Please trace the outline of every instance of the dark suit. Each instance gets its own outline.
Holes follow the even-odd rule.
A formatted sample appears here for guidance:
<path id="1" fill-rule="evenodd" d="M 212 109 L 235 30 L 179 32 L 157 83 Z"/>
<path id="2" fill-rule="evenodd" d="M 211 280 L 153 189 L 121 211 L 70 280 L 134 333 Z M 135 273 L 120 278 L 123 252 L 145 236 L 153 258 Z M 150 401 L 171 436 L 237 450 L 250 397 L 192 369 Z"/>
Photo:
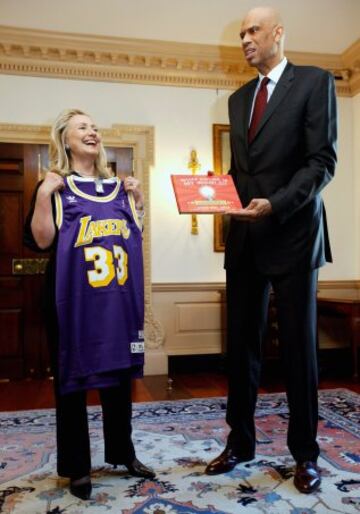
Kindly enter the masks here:
<path id="1" fill-rule="evenodd" d="M 336 160 L 336 103 L 334 81 L 329 73 L 314 67 L 299 67 L 288 63 L 273 92 L 252 142 L 248 144 L 247 135 L 251 110 L 257 79 L 250 82 L 231 95 L 229 102 L 230 131 L 232 158 L 230 173 L 233 177 L 244 207 L 254 198 L 267 198 L 272 206 L 272 214 L 252 223 L 231 219 L 225 254 L 225 265 L 227 276 L 229 385 L 227 420 L 231 428 L 229 442 L 239 454 L 249 455 L 255 451 L 255 432 L 253 420 L 260 371 L 261 343 L 266 323 L 269 288 L 273 286 L 278 315 L 279 335 L 290 413 L 288 444 L 295 461 L 316 460 L 319 450 L 316 440 L 317 418 L 316 310 L 317 269 L 331 259 L 324 206 L 320 195 L 321 191 L 333 177 Z"/>

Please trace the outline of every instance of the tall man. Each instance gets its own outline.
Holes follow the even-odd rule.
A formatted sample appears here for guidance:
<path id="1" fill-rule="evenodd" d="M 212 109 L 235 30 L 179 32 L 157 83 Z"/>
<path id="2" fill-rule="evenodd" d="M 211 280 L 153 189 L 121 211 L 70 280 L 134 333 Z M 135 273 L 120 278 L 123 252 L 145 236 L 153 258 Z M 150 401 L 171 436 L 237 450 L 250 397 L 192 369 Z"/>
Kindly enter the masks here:
<path id="1" fill-rule="evenodd" d="M 317 489 L 321 481 L 317 463 L 319 447 L 316 441 L 318 414 L 317 396 L 316 319 L 316 296 L 318 268 L 331 260 L 324 205 L 319 193 L 333 177 L 336 160 L 336 102 L 333 78 L 328 72 L 315 67 L 293 65 L 283 56 L 284 28 L 279 14 L 269 6 L 251 9 L 243 21 L 240 34 L 245 58 L 250 65 L 257 68 L 259 76 L 236 91 L 229 99 L 230 130 L 232 157 L 230 172 L 245 208 L 232 216 L 225 254 L 227 291 L 229 386 L 226 420 L 230 430 L 225 450 L 207 466 L 206 473 L 212 475 L 231 471 L 238 463 L 254 459 L 256 439 L 254 417 L 260 371 L 261 347 L 266 321 L 270 285 L 274 292 L 278 318 L 279 336 L 290 416 L 287 443 L 296 464 L 294 484 L 301 493 L 309 493 Z"/>

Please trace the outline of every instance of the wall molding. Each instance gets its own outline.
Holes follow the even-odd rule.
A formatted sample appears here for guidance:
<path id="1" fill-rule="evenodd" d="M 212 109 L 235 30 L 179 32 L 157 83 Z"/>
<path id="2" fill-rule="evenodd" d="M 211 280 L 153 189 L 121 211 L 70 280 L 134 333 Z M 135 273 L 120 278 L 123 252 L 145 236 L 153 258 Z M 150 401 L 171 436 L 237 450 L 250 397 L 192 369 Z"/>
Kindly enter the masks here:
<path id="1" fill-rule="evenodd" d="M 221 282 L 195 283 L 153 283 L 152 287 L 154 312 L 164 328 L 165 338 L 164 349 L 168 356 L 185 355 L 216 354 L 224 352 L 225 344 L 225 326 L 226 310 L 225 283 Z M 319 329 L 321 348 L 336 348 L 348 345 L 346 326 L 344 328 L 344 321 L 337 318 L 322 317 L 319 322 Z M 339 297 L 341 295 L 347 296 L 348 291 L 360 290 L 360 280 L 319 281 L 318 288 L 322 298 L 329 296 Z"/>
<path id="2" fill-rule="evenodd" d="M 188 283 L 152 283 L 152 291 L 157 293 L 178 292 L 197 292 L 218 291 L 225 290 L 225 282 L 203 282 L 201 283 L 192 282 Z"/>
<path id="3" fill-rule="evenodd" d="M 217 354 L 222 352 L 224 335 L 223 327 L 224 321 L 223 296 L 224 284 L 220 284 L 219 290 L 212 284 L 166 284 L 168 285 L 152 288 L 154 312 L 164 328 L 165 336 L 164 349 L 167 355 Z"/>
<path id="4" fill-rule="evenodd" d="M 26 29 L 6 26 L 0 26 L 0 74 L 21 75 L 97 81 L 116 82 L 233 90 L 241 86 L 256 75 L 255 70 L 249 67 L 245 60 L 240 47 L 199 44 L 75 34 L 51 31 Z M 335 75 L 338 96 L 353 96 L 360 91 L 360 39 L 341 55 L 297 52 L 287 52 L 288 59 L 297 64 L 315 65 L 329 70 Z"/>
<path id="5" fill-rule="evenodd" d="M 360 289 L 360 280 L 338 280 L 334 281 L 319 281 L 319 289 L 324 289 L 322 290 L 329 289 L 337 290 L 342 289 Z"/>
<path id="6" fill-rule="evenodd" d="M 152 283 L 152 289 L 153 293 L 166 293 L 177 292 L 181 293 L 185 292 L 206 292 L 213 291 L 218 292 L 225 291 L 225 282 L 203 282 L 175 283 Z M 319 280 L 318 285 L 318 289 L 360 289 L 360 280 Z"/>

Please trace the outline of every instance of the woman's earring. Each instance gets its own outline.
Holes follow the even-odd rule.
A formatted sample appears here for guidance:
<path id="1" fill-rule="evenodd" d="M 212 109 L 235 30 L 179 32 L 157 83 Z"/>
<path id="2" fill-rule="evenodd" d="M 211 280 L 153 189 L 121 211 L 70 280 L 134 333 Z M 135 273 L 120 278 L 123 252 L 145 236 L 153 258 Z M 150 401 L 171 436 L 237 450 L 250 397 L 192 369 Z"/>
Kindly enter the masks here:
<path id="1" fill-rule="evenodd" d="M 70 150 L 70 148 L 69 144 L 66 143 L 65 145 L 65 149 L 66 151 Z"/>

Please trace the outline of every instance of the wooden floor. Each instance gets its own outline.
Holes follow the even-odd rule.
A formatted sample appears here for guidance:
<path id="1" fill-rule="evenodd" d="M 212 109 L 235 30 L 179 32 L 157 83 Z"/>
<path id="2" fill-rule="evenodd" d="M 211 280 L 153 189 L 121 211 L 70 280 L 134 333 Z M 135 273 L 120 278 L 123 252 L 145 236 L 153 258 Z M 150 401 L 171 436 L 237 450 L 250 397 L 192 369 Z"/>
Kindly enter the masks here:
<path id="1" fill-rule="evenodd" d="M 133 400 L 136 402 L 185 399 L 218 396 L 224 396 L 227 392 L 227 386 L 225 374 L 218 372 L 200 372 L 188 373 L 172 373 L 170 381 L 168 376 L 147 376 L 143 379 L 134 381 L 133 394 Z M 49 408 L 54 407 L 52 388 L 52 381 L 48 379 L 0 382 L 0 411 Z M 355 383 L 349 378 L 328 378 L 320 381 L 320 389 L 345 388 L 360 393 L 360 383 Z M 284 391 L 283 384 L 275 377 L 267 377 L 260 389 L 260 393 Z M 96 391 L 91 391 L 88 396 L 88 404 L 98 404 L 98 399 Z"/>

